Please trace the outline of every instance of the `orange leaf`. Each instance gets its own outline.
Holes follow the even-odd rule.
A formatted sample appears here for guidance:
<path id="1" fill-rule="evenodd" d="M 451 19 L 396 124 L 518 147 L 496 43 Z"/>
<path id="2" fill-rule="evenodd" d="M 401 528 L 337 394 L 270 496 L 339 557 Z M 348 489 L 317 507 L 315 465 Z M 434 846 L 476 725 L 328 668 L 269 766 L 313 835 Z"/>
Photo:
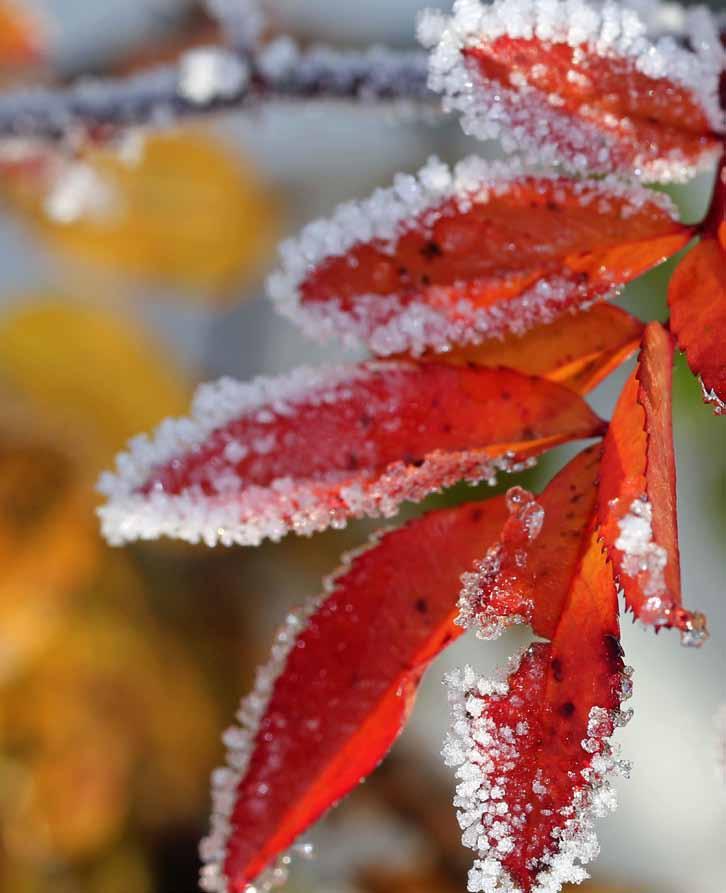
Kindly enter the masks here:
<path id="1" fill-rule="evenodd" d="M 620 308 L 607 303 L 600 303 L 588 310 L 572 315 L 568 314 L 550 324 L 539 326 L 520 336 L 511 334 L 502 340 L 491 340 L 477 346 L 457 347 L 443 354 L 426 354 L 424 358 L 459 365 L 473 364 L 492 368 L 505 367 L 558 382 L 583 395 L 591 390 L 631 355 L 639 345 L 644 326 L 639 320 Z"/>
<path id="2" fill-rule="evenodd" d="M 39 61 L 46 48 L 46 40 L 39 17 L 27 9 L 24 4 L 10 0 L 0 0 L 0 69 L 25 65 Z"/>
<path id="3" fill-rule="evenodd" d="M 400 177 L 391 190 L 380 190 L 362 205 L 342 205 L 331 220 L 310 224 L 296 241 L 282 246 L 283 270 L 270 279 L 269 289 L 283 312 L 315 334 L 334 335 L 350 342 L 365 341 L 377 354 L 439 352 L 454 344 L 475 344 L 511 333 L 520 334 L 606 296 L 686 245 L 692 231 L 678 223 L 670 201 L 640 186 L 600 180 L 577 181 L 545 175 L 529 176 L 519 166 L 473 158 L 459 164 L 453 175 L 434 159 L 416 177 Z"/>
<path id="4" fill-rule="evenodd" d="M 462 112 L 464 130 L 483 139 L 500 138 L 507 150 L 524 149 L 532 158 L 545 163 L 563 162 L 578 172 L 631 172 L 650 180 L 684 180 L 716 157 L 725 123 L 718 96 L 721 61 L 718 31 L 712 18 L 705 21 L 690 41 L 699 51 L 691 51 L 670 38 L 653 42 L 644 35 L 645 28 L 630 7 L 589 5 L 581 0 L 525 0 L 513 13 L 507 0 L 490 3 L 464 2 L 444 25 L 437 19 L 430 35 L 438 44 L 431 58 L 431 87 L 445 94 L 447 105 Z M 706 43 L 713 52 L 700 52 Z M 428 29 L 424 23 L 421 34 L 426 38 Z"/>
<path id="5" fill-rule="evenodd" d="M 230 729 L 223 738 L 229 749 L 229 769 L 218 770 L 213 777 L 215 807 L 211 834 L 200 847 L 206 865 L 202 873 L 202 889 L 240 893 L 320 816 L 374 768 L 394 742 L 412 707 L 419 680 L 431 659 L 464 630 L 454 625 L 460 576 L 497 536 L 508 514 L 503 497 L 431 513 L 379 538 L 368 549 L 349 557 L 326 588 L 326 594 L 301 612 L 291 614 L 278 635 L 270 663 L 259 672 L 255 691 L 245 700 L 238 715 L 243 728 Z"/>
<path id="6" fill-rule="evenodd" d="M 496 470 L 521 467 L 521 461 L 565 440 L 599 436 L 603 425 L 579 396 L 561 385 L 514 371 L 388 361 L 324 370 L 302 369 L 288 376 L 243 384 L 227 379 L 202 388 L 195 399 L 191 419 L 162 423 L 152 441 L 137 437 L 117 462 L 117 473 L 104 476 L 102 489 L 111 499 L 101 510 L 105 535 L 112 542 L 169 535 L 192 541 L 256 544 L 266 537 L 278 539 L 290 530 L 308 534 L 333 526 L 342 526 L 349 517 L 392 515 L 404 500 L 418 500 L 430 492 L 463 480 L 492 479 Z"/>
<path id="7" fill-rule="evenodd" d="M 671 328 L 677 339 L 679 347 L 685 352 L 690 368 L 700 378 L 705 399 L 718 415 L 726 413 L 726 341 L 723 334 L 726 327 L 726 248 L 714 238 L 706 237 L 688 253 L 676 268 L 669 285 L 668 299 L 671 312 Z"/>
<path id="8" fill-rule="evenodd" d="M 671 337 L 660 324 L 653 322 L 646 327 L 638 366 L 627 382 L 620 397 L 605 442 L 598 498 L 602 534 L 628 605 L 645 624 L 680 628 L 686 644 L 701 644 L 706 635 L 704 617 L 682 609 L 676 507 L 676 475 L 671 416 L 673 343 Z"/>

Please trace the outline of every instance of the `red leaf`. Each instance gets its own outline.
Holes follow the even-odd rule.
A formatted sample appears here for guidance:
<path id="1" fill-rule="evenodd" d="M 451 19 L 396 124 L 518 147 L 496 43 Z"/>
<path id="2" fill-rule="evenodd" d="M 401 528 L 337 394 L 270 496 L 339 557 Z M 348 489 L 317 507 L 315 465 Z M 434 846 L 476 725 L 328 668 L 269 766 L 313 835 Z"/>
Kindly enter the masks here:
<path id="1" fill-rule="evenodd" d="M 512 10 L 509 0 L 498 0 L 490 5 L 464 1 L 444 26 L 435 18 L 431 35 L 439 40 L 431 61 L 431 87 L 445 94 L 448 105 L 462 112 L 464 130 L 484 139 L 500 138 L 506 150 L 525 149 L 533 159 L 546 163 L 563 162 L 579 172 L 630 171 L 649 180 L 684 180 L 715 159 L 724 125 L 718 94 L 723 55 L 713 20 L 702 21 L 695 45 L 704 51 L 693 52 L 670 39 L 651 42 L 631 9 L 588 5 L 584 2 L 527 0 Z"/>
<path id="2" fill-rule="evenodd" d="M 317 335 L 334 335 L 354 344 L 363 339 L 375 353 L 386 355 L 401 352 L 419 354 L 429 348 L 440 352 L 453 344 L 468 344 L 512 333 L 521 334 L 574 308 L 581 309 L 596 299 L 616 293 L 618 288 L 686 245 L 692 230 L 677 223 L 671 202 L 635 184 L 603 180 L 576 181 L 544 175 L 528 176 L 515 166 L 469 158 L 452 174 L 434 159 L 415 177 L 400 177 L 391 190 L 380 190 L 363 204 L 342 206 L 330 221 L 310 224 L 296 241 L 282 247 L 283 269 L 269 280 L 270 291 L 283 312 Z"/>
<path id="3" fill-rule="evenodd" d="M 505 367 L 556 381 L 581 394 L 587 393 L 604 379 L 636 350 L 641 340 L 644 324 L 619 307 L 606 303 L 600 303 L 588 310 L 574 314 L 568 314 L 549 324 L 536 327 L 523 335 L 511 335 L 502 340 L 492 340 L 476 346 L 457 347 L 443 354 L 426 354 L 424 359 L 456 365 L 474 364 L 492 368 Z"/>
<path id="4" fill-rule="evenodd" d="M 214 773 L 215 807 L 211 836 L 201 845 L 206 866 L 202 874 L 204 890 L 242 891 L 310 825 L 377 765 L 397 736 L 410 711 L 419 681 L 431 658 L 463 631 L 454 624 L 460 576 L 498 535 L 508 514 L 503 496 L 487 501 L 429 514 L 396 531 L 385 534 L 372 547 L 348 559 L 323 596 L 303 612 L 291 614 L 276 641 L 271 661 L 259 674 L 255 690 L 244 703 L 238 715 L 243 728 L 225 733 L 231 768 Z"/>
<path id="5" fill-rule="evenodd" d="M 599 852 L 591 821 L 614 806 L 614 795 L 606 776 L 621 767 L 606 739 L 628 716 L 619 712 L 621 700 L 628 694 L 629 684 L 620 655 L 616 586 L 595 532 L 584 540 L 562 614 L 551 643 L 533 644 L 506 680 L 491 682 L 478 678 L 470 668 L 449 677 L 453 704 L 453 725 L 444 753 L 448 764 L 459 767 L 456 804 L 465 844 L 478 854 L 469 876 L 469 891 L 517 890 L 524 891 L 555 891 L 564 882 L 578 882 L 587 876 L 581 867 Z"/>
<path id="6" fill-rule="evenodd" d="M 704 617 L 682 610 L 676 507 L 676 473 L 672 434 L 671 408 L 673 340 L 660 324 L 653 322 L 646 327 L 638 366 L 626 384 L 616 407 L 605 442 L 598 497 L 600 522 L 604 540 L 629 606 L 645 624 L 680 628 L 685 644 L 701 644 L 706 637 Z"/>
<path id="7" fill-rule="evenodd" d="M 703 238 L 679 264 L 670 281 L 668 299 L 671 312 L 671 328 L 676 336 L 679 347 L 685 352 L 690 368 L 701 380 L 704 397 L 718 415 L 726 413 L 726 339 L 723 334 L 726 329 L 726 233 L 723 246 L 714 238 Z"/>
<path id="8" fill-rule="evenodd" d="M 475 626 L 481 638 L 495 638 L 505 627 L 518 620 L 530 623 L 536 634 L 550 639 L 554 634 L 580 563 L 584 537 L 589 535 L 596 499 L 596 486 L 602 446 L 598 445 L 582 451 L 554 477 L 536 500 L 519 488 L 512 488 L 507 495 L 511 514 L 499 538 L 473 572 L 464 575 L 459 622 L 468 627 Z"/>
<path id="9" fill-rule="evenodd" d="M 256 544 L 265 537 L 278 539 L 290 530 L 308 534 L 362 515 L 392 515 L 403 500 L 416 500 L 433 491 L 461 480 L 492 479 L 497 469 L 516 469 L 529 457 L 566 440 L 601 435 L 603 425 L 579 396 L 561 385 L 508 370 L 456 368 L 442 365 L 387 362 L 323 371 L 300 370 L 290 376 L 241 384 L 225 379 L 198 392 L 190 419 L 163 423 L 150 443 L 145 437 L 131 442 L 130 452 L 118 458 L 116 475 L 106 474 L 99 485 L 111 500 L 100 510 L 106 537 L 112 542 L 168 535 L 192 541 Z"/>

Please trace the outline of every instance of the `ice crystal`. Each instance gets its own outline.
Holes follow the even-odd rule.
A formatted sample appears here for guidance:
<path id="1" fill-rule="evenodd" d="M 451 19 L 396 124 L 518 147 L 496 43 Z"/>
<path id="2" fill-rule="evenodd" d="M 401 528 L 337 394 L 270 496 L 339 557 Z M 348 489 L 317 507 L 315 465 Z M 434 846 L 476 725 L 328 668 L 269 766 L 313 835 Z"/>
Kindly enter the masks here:
<path id="1" fill-rule="evenodd" d="M 194 104 L 206 105 L 217 99 L 229 99 L 237 95 L 246 86 L 250 72 L 245 62 L 231 52 L 217 47 L 203 47 L 187 51 L 180 59 L 178 91 L 183 98 Z"/>

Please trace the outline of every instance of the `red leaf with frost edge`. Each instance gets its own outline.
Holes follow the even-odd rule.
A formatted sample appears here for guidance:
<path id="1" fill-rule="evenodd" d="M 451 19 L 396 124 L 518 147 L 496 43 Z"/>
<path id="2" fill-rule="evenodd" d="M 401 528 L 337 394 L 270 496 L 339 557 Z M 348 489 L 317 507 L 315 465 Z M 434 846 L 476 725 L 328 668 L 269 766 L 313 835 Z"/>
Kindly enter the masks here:
<path id="1" fill-rule="evenodd" d="M 559 384 L 506 369 L 464 368 L 390 361 L 324 370 L 301 369 L 291 375 L 243 384 L 226 379 L 199 389 L 190 419 L 163 422 L 151 441 L 138 437 L 118 459 L 116 474 L 104 474 L 98 486 L 110 499 L 100 510 L 104 533 L 111 543 L 168 535 L 194 542 L 256 544 L 266 537 L 278 539 L 290 530 L 308 534 L 330 526 L 341 527 L 349 517 L 392 515 L 403 500 L 417 500 L 431 492 L 461 480 L 493 479 L 496 471 L 520 469 L 523 461 L 563 441 L 601 435 L 605 427 L 579 396 Z"/>
<path id="2" fill-rule="evenodd" d="M 724 224 L 724 244 L 720 244 L 715 238 L 704 238 L 679 264 L 670 280 L 668 298 L 671 314 L 670 326 L 694 373 L 700 377 L 705 401 L 710 404 L 717 415 L 726 414 L 726 295 L 726 224 Z"/>
<path id="3" fill-rule="evenodd" d="M 452 728 L 443 753 L 448 764 L 457 767 L 458 786 L 455 801 L 465 844 L 478 855 L 469 875 L 469 892 L 515 890 L 525 893 L 551 893 L 567 882 L 578 883 L 587 876 L 582 867 L 598 854 L 592 819 L 614 808 L 616 798 L 607 780 L 612 771 L 627 771 L 606 739 L 630 717 L 619 709 L 630 688 L 629 674 L 623 666 L 617 615 L 617 595 L 611 570 L 595 532 L 590 533 L 584 540 L 562 613 L 550 643 L 533 644 L 504 680 L 490 682 L 479 678 L 470 667 L 448 676 L 452 706 Z"/>
<path id="4" fill-rule="evenodd" d="M 566 315 L 549 324 L 536 327 L 523 335 L 510 335 L 502 340 L 491 340 L 476 346 L 457 347 L 443 354 L 425 354 L 423 359 L 457 365 L 475 364 L 492 368 L 506 367 L 561 383 L 577 393 L 584 394 L 591 390 L 638 349 L 644 328 L 643 322 L 618 307 L 605 302 L 579 313 Z"/>
<path id="5" fill-rule="evenodd" d="M 628 606 L 642 622 L 659 627 L 675 627 L 681 630 L 684 644 L 700 645 L 706 638 L 705 617 L 682 609 L 676 502 L 676 473 L 671 419 L 673 344 L 671 336 L 659 323 L 653 322 L 646 327 L 637 368 L 628 380 L 618 401 L 603 447 L 603 457 L 598 494 L 598 510 L 603 538 L 613 563 Z"/>
<path id="6" fill-rule="evenodd" d="M 319 221 L 306 227 L 297 240 L 282 245 L 282 270 L 271 277 L 267 287 L 282 312 L 314 335 L 339 337 L 353 345 L 363 340 L 378 355 L 444 350 L 455 344 L 470 344 L 525 331 L 617 292 L 620 287 L 685 246 L 693 230 L 678 223 L 670 200 L 639 185 L 610 179 L 574 181 L 550 175 L 527 176 L 517 163 L 489 162 L 474 157 L 461 162 L 453 172 L 434 158 L 415 177 L 400 175 L 390 190 L 379 190 L 361 205 L 342 205 L 329 221 Z"/>
<path id="7" fill-rule="evenodd" d="M 379 538 L 370 548 L 348 558 L 321 598 L 299 613 L 292 613 L 277 638 L 270 663 L 260 671 L 255 689 L 237 714 L 243 727 L 225 733 L 230 768 L 216 771 L 213 778 L 215 804 L 211 834 L 202 844 L 204 890 L 237 893 L 272 864 L 308 826 L 375 768 L 396 738 L 412 706 L 417 685 L 430 660 L 463 631 L 454 624 L 460 576 L 499 534 L 508 514 L 503 496 L 486 501 L 431 513 Z M 264 876 L 256 882 L 264 889 Z"/>
<path id="8" fill-rule="evenodd" d="M 691 37 L 699 52 L 690 51 L 668 36 L 654 42 L 646 35 L 646 27 L 632 10 L 612 4 L 591 6 L 581 0 L 524 0 L 514 6 L 507 0 L 484 5 L 474 0 L 463 0 L 450 20 L 435 14 L 421 23 L 420 36 L 425 43 L 436 45 L 431 58 L 430 87 L 445 95 L 445 105 L 461 112 L 464 130 L 483 139 L 499 138 L 507 151 L 526 150 L 531 161 L 548 164 L 561 163 L 578 172 L 630 172 L 649 180 L 684 180 L 716 159 L 725 118 L 719 104 L 719 79 L 724 59 L 717 28 L 708 14 L 698 13 Z"/>
<path id="9" fill-rule="evenodd" d="M 584 538 L 589 536 L 596 504 L 596 491 L 602 447 L 598 444 L 579 453 L 553 478 L 536 500 L 520 488 L 511 488 L 507 495 L 511 513 L 501 535 L 474 571 L 464 575 L 457 622 L 466 627 L 475 627 L 480 638 L 496 638 L 506 626 L 518 621 L 530 623 L 534 632 L 545 638 L 553 637 L 580 561 Z"/>

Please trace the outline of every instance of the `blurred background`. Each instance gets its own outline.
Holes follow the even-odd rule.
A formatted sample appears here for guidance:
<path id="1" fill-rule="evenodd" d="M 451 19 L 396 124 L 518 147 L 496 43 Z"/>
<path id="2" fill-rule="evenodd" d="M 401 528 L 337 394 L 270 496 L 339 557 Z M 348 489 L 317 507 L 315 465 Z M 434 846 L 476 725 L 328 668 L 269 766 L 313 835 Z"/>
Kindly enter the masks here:
<path id="1" fill-rule="evenodd" d="M 427 123 L 395 110 L 338 104 L 278 105 L 252 113 L 219 115 L 155 134 L 129 133 L 119 146 L 18 166 L 0 146 L 0 834 L 0 890 L 23 893 L 190 893 L 196 889 L 197 843 L 207 827 L 209 771 L 224 759 L 220 737 L 286 609 L 314 593 L 345 550 L 364 542 L 373 524 L 251 550 L 195 547 L 165 541 L 110 550 L 96 532 L 94 481 L 128 437 L 186 409 L 195 384 L 224 373 L 243 378 L 343 356 L 311 343 L 273 313 L 264 296 L 264 276 L 275 262 L 275 242 L 349 197 L 362 197 L 400 170 L 413 171 L 433 152 L 451 161 L 480 148 L 467 141 L 454 121 Z M 675 634 L 653 636 L 624 620 L 626 658 L 635 668 L 634 720 L 618 737 L 635 767 L 631 781 L 619 783 L 620 809 L 598 827 L 603 852 L 583 893 L 725 893 L 726 780 L 719 775 L 716 712 L 726 700 L 726 442 L 723 426 L 702 404 L 698 385 L 679 362 L 675 397 L 682 559 L 687 604 L 709 614 L 712 639 L 700 652 L 681 649 Z M 471 853 L 462 848 L 451 802 L 453 781 L 438 755 L 448 721 L 442 674 L 463 661 L 490 671 L 528 639 L 514 630 L 494 644 L 464 637 L 434 665 L 423 686 L 413 720 L 384 765 L 313 833 L 318 857 L 293 869 L 290 893 L 446 893 L 463 890 Z M 174 57 L 184 47 L 217 39 L 215 24 L 198 4 L 176 0 L 0 0 L 0 89 L 28 82 L 53 82 L 88 72 L 121 73 Z M 417 0 L 275 0 L 276 26 L 305 41 L 315 38 L 341 46 L 412 43 Z M 622 303 L 643 318 L 665 318 L 666 265 L 628 289 Z M 689 220 L 701 215 L 712 181 L 708 176 L 672 192 Z M 527 486 L 540 487 L 572 452 L 561 448 L 523 478 Z M 630 363 L 593 394 L 594 408 L 607 417 Z M 404 515 L 492 492 L 463 487 L 406 510 Z"/>

